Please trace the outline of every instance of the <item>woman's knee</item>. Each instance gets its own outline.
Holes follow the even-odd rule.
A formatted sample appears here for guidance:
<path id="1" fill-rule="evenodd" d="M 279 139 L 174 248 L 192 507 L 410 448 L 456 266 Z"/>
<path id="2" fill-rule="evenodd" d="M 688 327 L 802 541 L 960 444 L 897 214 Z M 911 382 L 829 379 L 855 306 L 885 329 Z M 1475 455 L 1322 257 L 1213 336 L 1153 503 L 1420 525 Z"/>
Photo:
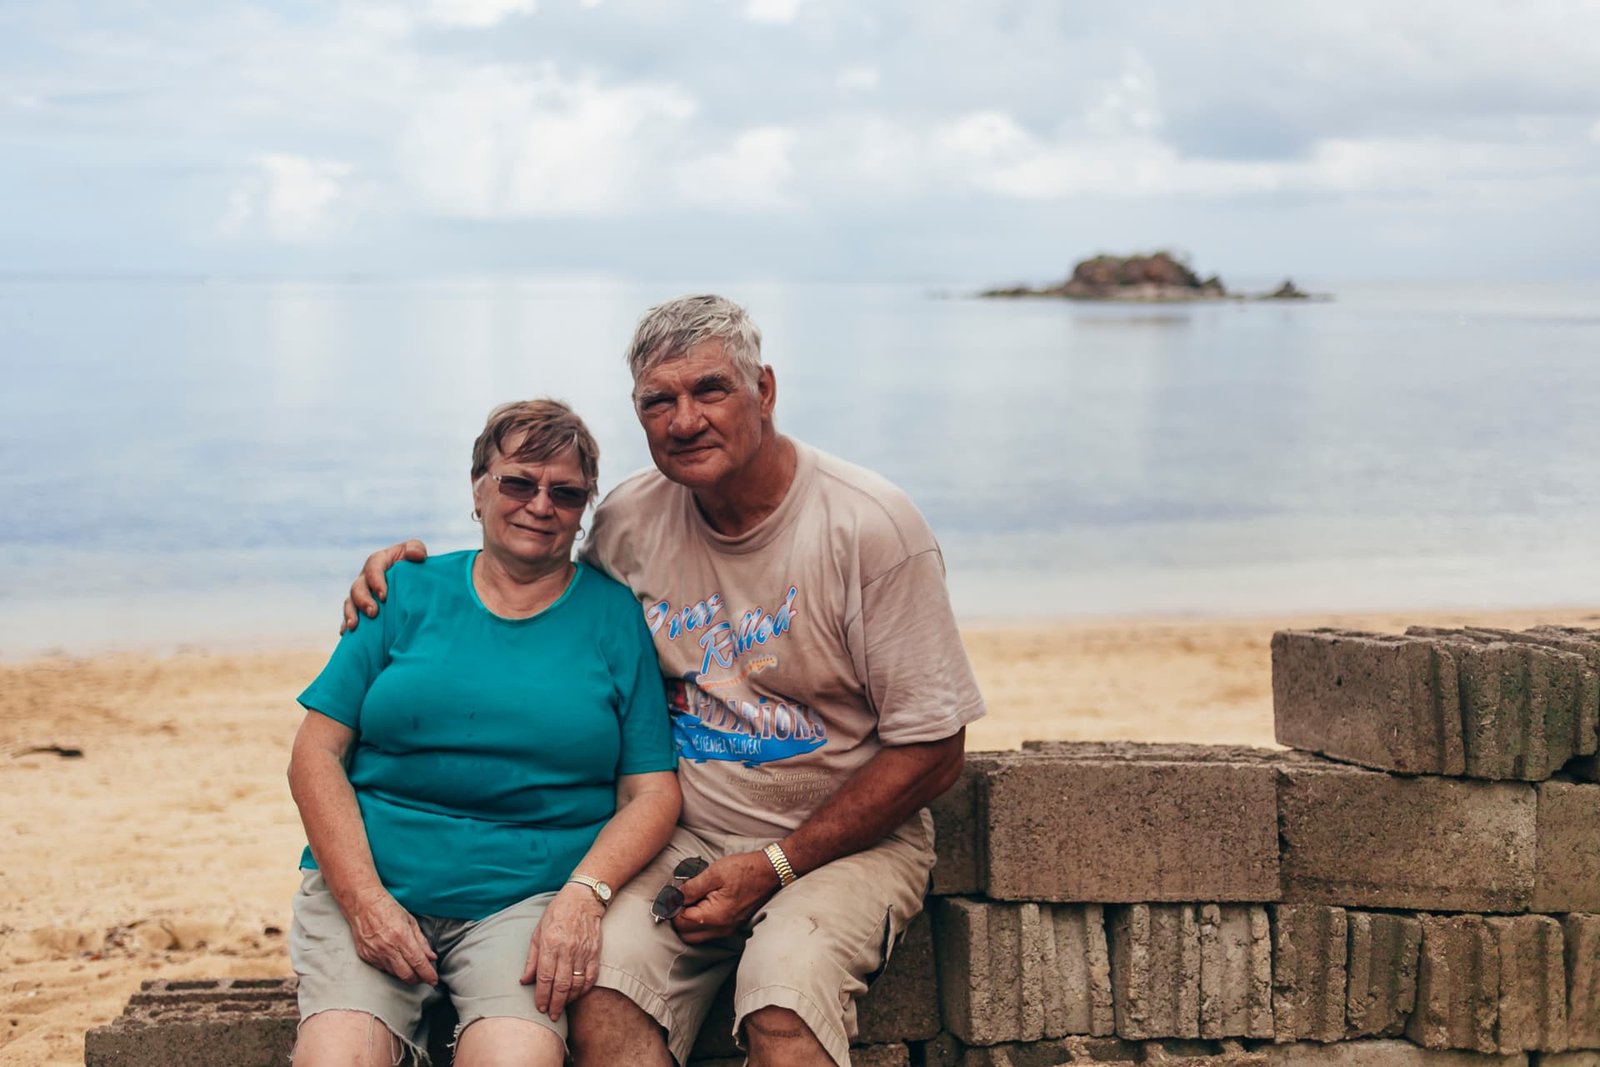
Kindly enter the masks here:
<path id="1" fill-rule="evenodd" d="M 453 1063 L 458 1067 L 561 1067 L 567 1053 L 562 1037 L 549 1027 L 522 1018 L 506 1017 L 490 1017 L 476 1020 L 462 1030 L 456 1044 Z"/>
<path id="2" fill-rule="evenodd" d="M 292 1058 L 292 1067 L 394 1067 L 402 1058 L 404 1046 L 382 1021 L 370 1013 L 352 1010 L 328 1010 L 313 1015 L 302 1022 L 299 1028 Z"/>

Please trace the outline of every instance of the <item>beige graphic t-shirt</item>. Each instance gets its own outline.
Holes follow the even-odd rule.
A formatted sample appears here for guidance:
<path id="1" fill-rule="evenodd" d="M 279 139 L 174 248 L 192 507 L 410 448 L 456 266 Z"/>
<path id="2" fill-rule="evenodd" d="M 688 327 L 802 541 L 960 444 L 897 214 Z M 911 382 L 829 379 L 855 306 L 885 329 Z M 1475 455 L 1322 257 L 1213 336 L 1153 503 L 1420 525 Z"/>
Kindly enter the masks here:
<path id="1" fill-rule="evenodd" d="M 754 836 L 779 836 L 797 826 L 883 746 L 942 740 L 985 713 L 949 604 L 941 554 L 927 523 L 902 492 L 878 476 L 796 442 L 799 467 L 781 506 L 754 529 L 736 538 L 721 537 L 704 522 L 689 492 L 650 468 L 619 485 L 599 507 L 584 556 L 631 587 L 643 607 L 668 683 L 686 826 Z"/>

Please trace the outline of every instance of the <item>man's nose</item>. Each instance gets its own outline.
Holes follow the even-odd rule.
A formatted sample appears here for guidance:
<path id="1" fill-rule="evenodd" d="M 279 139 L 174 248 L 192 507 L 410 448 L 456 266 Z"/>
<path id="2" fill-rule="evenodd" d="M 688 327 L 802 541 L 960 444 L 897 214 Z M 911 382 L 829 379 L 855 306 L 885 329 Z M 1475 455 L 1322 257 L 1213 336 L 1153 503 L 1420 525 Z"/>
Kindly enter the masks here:
<path id="1" fill-rule="evenodd" d="M 704 428 L 705 422 L 703 412 L 700 406 L 693 398 L 686 397 L 680 399 L 674 406 L 668 428 L 670 433 L 678 437 L 691 437 L 697 434 Z"/>

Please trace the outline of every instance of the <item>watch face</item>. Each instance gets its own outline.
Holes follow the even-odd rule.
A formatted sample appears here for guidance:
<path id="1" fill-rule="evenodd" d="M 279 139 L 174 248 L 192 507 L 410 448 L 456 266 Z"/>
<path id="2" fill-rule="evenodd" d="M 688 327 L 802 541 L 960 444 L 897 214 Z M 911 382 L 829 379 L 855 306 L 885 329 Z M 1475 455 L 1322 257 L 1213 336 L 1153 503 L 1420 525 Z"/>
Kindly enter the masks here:
<path id="1" fill-rule="evenodd" d="M 597 879 L 593 886 L 596 896 L 600 899 L 602 903 L 609 903 L 612 897 L 612 888 L 605 882 Z"/>

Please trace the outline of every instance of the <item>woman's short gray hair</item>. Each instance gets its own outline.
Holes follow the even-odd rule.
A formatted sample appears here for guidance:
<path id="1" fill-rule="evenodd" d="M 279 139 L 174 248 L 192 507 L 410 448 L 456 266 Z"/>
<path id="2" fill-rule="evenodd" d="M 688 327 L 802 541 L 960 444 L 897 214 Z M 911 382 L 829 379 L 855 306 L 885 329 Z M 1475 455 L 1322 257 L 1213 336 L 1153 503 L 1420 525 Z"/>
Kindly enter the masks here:
<path id="1" fill-rule="evenodd" d="M 735 367 L 752 387 L 758 379 L 762 368 L 760 331 L 741 306 L 725 297 L 709 294 L 682 296 L 652 307 L 640 320 L 627 354 L 628 365 L 635 383 L 647 371 L 660 363 L 682 357 L 693 346 L 708 340 L 720 340 Z"/>
<path id="2" fill-rule="evenodd" d="M 587 489 L 592 497 L 598 482 L 600 452 L 597 443 L 581 418 L 564 402 L 550 398 L 500 404 L 490 412 L 483 430 L 474 442 L 471 464 L 471 478 L 475 481 L 486 473 L 496 455 L 521 463 L 544 463 L 569 451 L 574 454 Z M 510 453 L 505 452 L 505 441 L 520 436 L 518 447 Z"/>

